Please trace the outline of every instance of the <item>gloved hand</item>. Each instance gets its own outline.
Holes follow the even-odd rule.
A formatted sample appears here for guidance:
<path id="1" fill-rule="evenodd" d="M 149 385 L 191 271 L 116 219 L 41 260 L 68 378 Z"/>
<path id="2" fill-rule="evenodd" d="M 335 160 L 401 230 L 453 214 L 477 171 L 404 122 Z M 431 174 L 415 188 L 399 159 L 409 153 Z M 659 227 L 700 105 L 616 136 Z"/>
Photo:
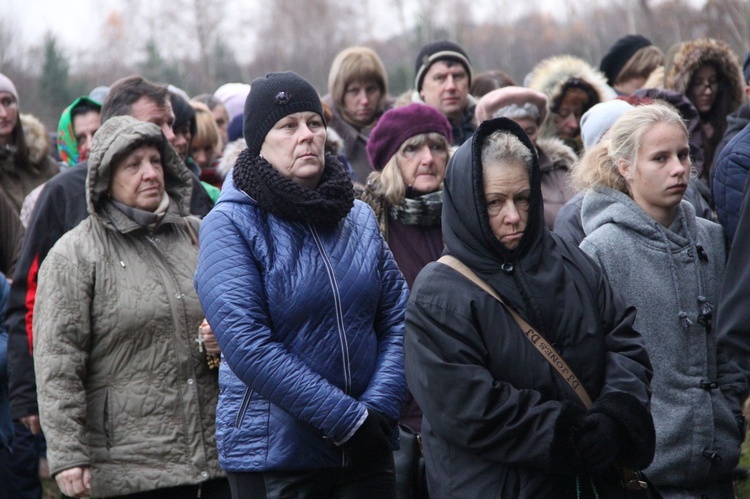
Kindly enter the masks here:
<path id="1" fill-rule="evenodd" d="M 575 437 L 575 445 L 585 464 L 590 471 L 602 471 L 614 463 L 620 449 L 620 431 L 618 423 L 610 417 L 604 414 L 596 412 L 590 414 L 585 417 L 582 424 Z"/>
<path id="2" fill-rule="evenodd" d="M 391 426 L 388 422 L 382 415 L 375 411 L 368 409 L 368 416 L 362 424 L 348 440 L 340 445 L 341 448 L 347 455 L 353 463 L 360 463 L 371 462 L 376 459 L 384 456 L 391 451 L 390 440 L 393 430 Z"/>

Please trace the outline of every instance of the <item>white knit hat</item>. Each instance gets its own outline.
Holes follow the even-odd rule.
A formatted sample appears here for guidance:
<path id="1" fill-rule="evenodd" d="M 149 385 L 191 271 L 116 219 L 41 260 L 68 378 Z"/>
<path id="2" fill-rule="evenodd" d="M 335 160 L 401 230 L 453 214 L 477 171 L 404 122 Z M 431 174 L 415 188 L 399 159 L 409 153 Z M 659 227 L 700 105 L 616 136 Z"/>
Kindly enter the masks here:
<path id="1" fill-rule="evenodd" d="M 8 77 L 1 73 L 0 74 L 0 92 L 6 92 L 11 93 L 14 97 L 17 103 L 19 102 L 19 99 L 17 91 L 12 81 Z"/>
<path id="2" fill-rule="evenodd" d="M 616 99 L 594 105 L 582 116 L 580 124 L 581 132 L 581 138 L 586 151 L 599 142 L 601 138 L 624 113 L 633 108 L 633 106 L 622 100 Z"/>

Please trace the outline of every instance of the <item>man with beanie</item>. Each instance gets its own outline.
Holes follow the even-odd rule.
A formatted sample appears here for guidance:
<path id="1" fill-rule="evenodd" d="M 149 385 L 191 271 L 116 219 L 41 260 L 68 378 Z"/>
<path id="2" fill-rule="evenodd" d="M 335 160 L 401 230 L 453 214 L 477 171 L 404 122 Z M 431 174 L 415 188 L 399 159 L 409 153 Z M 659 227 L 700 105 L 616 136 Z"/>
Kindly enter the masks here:
<path id="1" fill-rule="evenodd" d="M 641 35 L 633 34 L 619 38 L 603 58 L 600 64 L 600 69 L 607 78 L 607 83 L 620 95 L 629 95 L 643 86 L 651 73 L 658 67 L 663 66 L 664 62 L 664 56 L 661 50 L 657 47 L 647 38 Z"/>
<path id="2" fill-rule="evenodd" d="M 415 102 L 423 102 L 441 111 L 448 119 L 452 127 L 453 145 L 459 146 L 472 136 L 477 125 L 474 116 L 475 100 L 469 93 L 472 76 L 471 62 L 463 48 L 448 40 L 429 42 L 420 50 L 415 63 Z"/>
<path id="3" fill-rule="evenodd" d="M 86 190 L 87 162 L 84 161 L 59 174 L 46 183 L 40 195 L 28 226 L 13 278 L 6 317 L 6 324 L 9 334 L 8 344 L 9 384 L 12 418 L 20 422 L 35 434 L 39 434 L 41 430 L 39 420 L 36 393 L 36 382 L 32 356 L 33 334 L 32 327 L 38 271 L 44 259 L 57 240 L 87 217 Z M 141 120 L 153 123 L 160 127 L 170 144 L 175 138 L 172 128 L 174 114 L 170 103 L 168 90 L 139 76 L 131 76 L 119 80 L 113 85 L 102 107 L 101 114 L 102 123 L 112 116 L 129 115 Z M 193 186 L 190 206 L 191 214 L 203 217 L 214 206 L 205 190 L 201 187 L 197 176 L 193 176 Z"/>

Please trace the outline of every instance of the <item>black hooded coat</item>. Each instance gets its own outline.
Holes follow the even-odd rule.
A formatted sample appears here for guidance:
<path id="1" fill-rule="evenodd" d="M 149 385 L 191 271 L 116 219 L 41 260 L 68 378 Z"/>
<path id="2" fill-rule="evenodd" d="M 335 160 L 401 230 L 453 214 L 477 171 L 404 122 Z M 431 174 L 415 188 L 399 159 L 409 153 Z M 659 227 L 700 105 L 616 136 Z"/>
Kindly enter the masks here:
<path id="1" fill-rule="evenodd" d="M 591 477 L 574 445 L 574 434 L 587 412 L 573 390 L 524 335 L 510 314 L 493 298 L 452 269 L 440 263 L 431 263 L 422 270 L 414 284 L 406 315 L 405 356 L 408 385 L 424 413 L 423 438 L 430 497 L 514 498 L 577 497 L 576 487 L 580 486 L 580 497 L 594 497 L 594 487 L 600 497 L 624 497 L 613 471 Z M 579 377 L 594 403 L 591 411 L 605 413 L 619 423 L 618 463 L 640 469 L 650 464 L 654 453 L 654 427 L 649 411 L 651 367 L 641 335 L 633 329 L 635 309 L 626 305 L 594 263 L 576 246 L 549 232 L 544 223 L 538 162 L 534 155 L 527 227 L 518 247 L 511 252 L 496 239 L 490 226 L 484 194 L 481 149 L 489 134 L 501 129 L 518 137 L 531 151 L 535 151 L 522 129 L 510 120 L 500 118 L 484 122 L 452 158 L 446 173 L 442 225 L 447 252 L 463 262 L 493 287 L 504 300 L 549 340 Z"/>

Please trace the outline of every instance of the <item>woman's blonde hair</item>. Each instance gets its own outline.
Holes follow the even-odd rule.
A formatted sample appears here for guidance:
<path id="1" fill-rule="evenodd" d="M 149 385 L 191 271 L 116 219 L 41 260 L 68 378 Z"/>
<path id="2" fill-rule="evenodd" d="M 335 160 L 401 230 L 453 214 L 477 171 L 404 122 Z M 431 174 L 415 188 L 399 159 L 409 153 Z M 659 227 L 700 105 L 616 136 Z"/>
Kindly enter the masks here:
<path id="1" fill-rule="evenodd" d="M 381 92 L 381 108 L 386 99 L 387 89 L 387 74 L 384 64 L 375 51 L 366 47 L 350 47 L 338 53 L 333 62 L 329 73 L 328 84 L 329 92 L 335 105 L 340 108 L 344 106 L 344 96 L 348 85 L 356 81 L 374 81 L 378 86 Z"/>
<path id="2" fill-rule="evenodd" d="M 221 152 L 223 146 L 220 133 L 213 116 L 208 106 L 200 102 L 192 101 L 189 103 L 195 112 L 196 132 L 192 139 L 192 143 L 203 143 L 214 144 L 214 149 L 217 154 Z"/>
<path id="3" fill-rule="evenodd" d="M 446 168 L 447 163 L 450 158 L 450 147 L 446 139 L 442 134 L 434 132 L 413 136 L 402 143 L 397 153 L 393 155 L 383 168 L 381 172 L 374 172 L 369 175 L 367 183 L 375 186 L 375 194 L 385 198 L 387 202 L 393 205 L 400 205 L 404 200 L 406 192 L 406 186 L 398 162 L 398 158 L 405 148 L 410 146 L 419 147 L 426 143 L 431 142 L 440 144 L 448 154 L 446 158 Z"/>
<path id="4" fill-rule="evenodd" d="M 616 86 L 632 78 L 648 78 L 656 68 L 664 65 L 665 57 L 663 52 L 657 47 L 653 45 L 643 47 L 636 51 L 623 67 L 616 77 L 614 84 Z"/>
<path id="5" fill-rule="evenodd" d="M 608 187 L 629 194 L 626 179 L 620 174 L 617 163 L 621 160 L 636 166 L 638 153 L 646 133 L 655 125 L 661 123 L 679 126 L 688 138 L 687 129 L 680 115 L 674 107 L 662 102 L 657 102 L 652 104 L 638 106 L 624 113 L 610 129 L 607 136 L 587 151 L 575 166 L 572 172 L 573 183 L 579 189 L 589 189 L 599 187 Z"/>

